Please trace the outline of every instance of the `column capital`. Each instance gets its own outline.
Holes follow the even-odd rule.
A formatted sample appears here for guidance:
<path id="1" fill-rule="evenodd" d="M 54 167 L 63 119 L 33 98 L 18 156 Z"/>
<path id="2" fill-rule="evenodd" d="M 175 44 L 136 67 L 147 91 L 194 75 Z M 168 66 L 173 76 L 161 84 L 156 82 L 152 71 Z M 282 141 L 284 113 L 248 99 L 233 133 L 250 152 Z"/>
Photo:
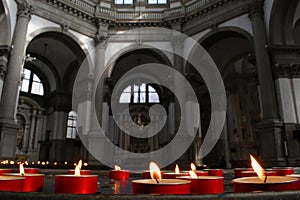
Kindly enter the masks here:
<path id="1" fill-rule="evenodd" d="M 6 46 L 0 46 L 0 79 L 4 79 L 7 71 L 7 67 L 8 59 L 11 49 L 10 47 L 5 45 Z"/>
<path id="2" fill-rule="evenodd" d="M 97 34 L 95 38 L 95 46 L 100 48 L 102 49 L 106 49 L 107 47 L 107 39 L 110 37 L 101 34 Z"/>
<path id="3" fill-rule="evenodd" d="M 31 19 L 31 15 L 33 10 L 33 8 L 28 1 L 29 0 L 16 0 L 16 1 L 18 5 L 18 11 L 17 15 L 19 18 L 22 17 L 27 18 L 29 20 Z"/>
<path id="4" fill-rule="evenodd" d="M 263 16 L 263 10 L 264 0 L 256 0 L 248 4 L 248 14 L 249 14 L 248 16 L 250 19 L 251 20 L 255 18 L 256 17 L 257 17 Z"/>

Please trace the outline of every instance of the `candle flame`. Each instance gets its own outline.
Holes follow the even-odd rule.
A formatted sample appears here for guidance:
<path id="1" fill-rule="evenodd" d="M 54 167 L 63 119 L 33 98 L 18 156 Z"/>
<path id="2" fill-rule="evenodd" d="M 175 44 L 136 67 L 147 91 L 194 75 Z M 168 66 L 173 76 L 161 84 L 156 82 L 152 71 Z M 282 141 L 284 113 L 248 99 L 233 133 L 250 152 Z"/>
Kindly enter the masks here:
<path id="1" fill-rule="evenodd" d="M 266 175 L 265 176 L 265 172 L 264 170 L 255 159 L 250 153 L 251 163 L 252 167 L 254 171 L 255 171 L 259 178 L 259 179 L 264 180 Z"/>
<path id="2" fill-rule="evenodd" d="M 197 179 L 197 175 L 194 171 L 190 170 L 189 172 L 189 176 L 190 175 L 192 179 Z"/>
<path id="3" fill-rule="evenodd" d="M 175 170 L 175 174 L 179 174 L 180 172 L 179 166 L 176 164 Z"/>
<path id="4" fill-rule="evenodd" d="M 24 164 L 20 164 L 19 167 L 20 175 L 23 176 L 25 175 L 25 171 L 23 165 Z"/>
<path id="5" fill-rule="evenodd" d="M 121 167 L 117 165 L 115 165 L 115 169 L 116 171 L 120 171 L 121 169 Z"/>
<path id="6" fill-rule="evenodd" d="M 80 160 L 75 168 L 75 176 L 80 176 L 80 172 L 82 165 L 82 160 Z"/>
<path id="7" fill-rule="evenodd" d="M 152 180 L 161 181 L 161 173 L 159 167 L 155 164 L 157 163 L 151 162 L 150 161 L 149 167 L 150 173 Z"/>
<path id="8" fill-rule="evenodd" d="M 192 171 L 196 171 L 196 167 L 194 163 L 191 163 L 190 166 Z"/>

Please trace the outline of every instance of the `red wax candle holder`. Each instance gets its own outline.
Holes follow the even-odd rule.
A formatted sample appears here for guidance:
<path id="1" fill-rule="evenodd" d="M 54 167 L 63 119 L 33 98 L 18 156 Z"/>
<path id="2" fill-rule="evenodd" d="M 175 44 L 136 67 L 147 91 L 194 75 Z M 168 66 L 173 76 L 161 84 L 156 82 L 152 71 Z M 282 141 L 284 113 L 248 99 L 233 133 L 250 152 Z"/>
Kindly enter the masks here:
<path id="1" fill-rule="evenodd" d="M 25 175 L 26 174 L 39 174 L 39 169 L 37 168 L 24 168 Z M 18 172 L 21 172 L 19 170 L 18 168 Z"/>
<path id="2" fill-rule="evenodd" d="M 10 169 L 0 169 L 0 176 L 1 176 L 6 173 L 11 173 L 13 171 Z"/>
<path id="3" fill-rule="evenodd" d="M 235 168 L 234 171 L 235 178 L 241 178 L 241 172 L 244 171 L 255 171 L 251 168 Z"/>
<path id="4" fill-rule="evenodd" d="M 296 178 L 284 176 L 270 176 L 268 177 L 267 178 L 267 182 L 265 183 L 257 177 L 250 177 L 238 178 L 233 180 L 233 184 L 234 192 L 243 192 L 264 191 L 282 191 L 295 190 L 299 190 L 300 188 L 300 180 Z"/>
<path id="5" fill-rule="evenodd" d="M 277 176 L 284 176 L 294 174 L 294 169 L 291 167 L 274 167 L 270 170 L 276 171 L 277 172 Z"/>
<path id="6" fill-rule="evenodd" d="M 223 170 L 221 169 L 205 169 L 203 170 L 208 172 L 208 176 L 221 176 L 222 178 L 223 174 Z"/>
<path id="7" fill-rule="evenodd" d="M 257 176 L 257 173 L 254 171 L 241 171 L 240 176 L 241 177 L 252 177 Z M 276 176 L 277 174 L 277 172 L 275 171 L 265 171 L 265 174 L 269 176 Z"/>
<path id="8" fill-rule="evenodd" d="M 7 176 L 0 176 L 0 191 L 18 192 L 23 192 L 24 182 L 25 178 L 21 177 Z"/>
<path id="9" fill-rule="evenodd" d="M 143 171 L 142 174 L 142 178 L 145 179 L 151 179 L 151 175 L 150 171 Z M 161 175 L 162 178 L 164 173 L 163 171 L 160 171 Z"/>
<path id="10" fill-rule="evenodd" d="M 191 190 L 190 188 L 192 194 L 219 194 L 224 193 L 224 178 L 219 176 L 199 176 L 196 178 L 192 178 L 189 176 L 185 176 L 183 177 L 179 177 L 179 179 L 182 179 L 191 181 L 191 186 L 190 184 Z"/>
<path id="11" fill-rule="evenodd" d="M 121 180 L 128 179 L 130 178 L 130 174 L 128 170 L 110 170 L 109 173 L 109 178 L 112 179 Z"/>
<path id="12" fill-rule="evenodd" d="M 82 175 L 78 176 L 67 174 L 69 175 L 56 175 L 55 178 L 55 192 L 58 193 L 80 194 L 93 194 L 97 192 L 98 188 L 97 189 L 98 176 L 96 175 Z"/>
<path id="13" fill-rule="evenodd" d="M 149 179 L 142 179 L 140 180 L 133 180 L 132 183 L 132 193 L 135 194 L 190 194 L 190 181 L 185 180 L 173 179 L 162 179 L 158 184 L 155 180 Z"/>
<path id="14" fill-rule="evenodd" d="M 178 173 L 172 172 L 166 172 L 162 174 L 162 178 L 165 179 L 176 179 L 177 177 L 188 176 L 189 176 L 189 173 L 187 172 L 182 172 Z"/>
<path id="15" fill-rule="evenodd" d="M 80 170 L 80 175 L 90 175 L 90 170 Z M 74 175 L 75 174 L 75 170 L 68 170 L 68 174 Z"/>
<path id="16" fill-rule="evenodd" d="M 24 192 L 36 192 L 41 191 L 43 190 L 44 180 L 44 174 L 29 174 L 21 175 L 17 173 L 8 173 L 3 175 L 7 176 L 11 176 L 25 178 L 24 182 L 23 191 Z"/>

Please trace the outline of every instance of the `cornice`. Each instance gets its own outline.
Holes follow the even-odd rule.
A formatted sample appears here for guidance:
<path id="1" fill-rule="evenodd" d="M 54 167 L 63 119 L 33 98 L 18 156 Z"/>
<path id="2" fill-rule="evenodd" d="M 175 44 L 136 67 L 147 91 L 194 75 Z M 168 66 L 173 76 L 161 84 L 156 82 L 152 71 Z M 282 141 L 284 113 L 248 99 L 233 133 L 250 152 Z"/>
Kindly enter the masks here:
<path id="1" fill-rule="evenodd" d="M 199 20 L 199 17 L 214 15 L 216 10 L 220 10 L 228 5 L 237 9 L 241 13 L 239 6 L 244 4 L 248 1 L 234 0 L 205 0 L 197 1 L 187 6 L 172 8 L 168 8 L 162 11 L 149 11 L 137 12 L 136 10 L 130 11 L 125 11 L 102 7 L 87 1 L 75 0 L 31 0 L 34 9 L 33 14 L 43 17 L 61 25 L 63 27 L 67 27 L 94 38 L 98 32 L 98 23 L 105 24 L 110 28 L 117 27 L 149 27 L 147 26 L 156 27 L 170 27 L 174 24 L 180 23 L 185 24 L 185 31 L 192 32 L 193 27 L 198 25 L 200 21 L 212 24 L 211 20 Z M 238 6 L 232 6 L 231 2 L 235 2 Z M 226 14 L 231 15 L 236 12 Z"/>
<path id="2" fill-rule="evenodd" d="M 182 29 L 185 34 L 190 35 L 194 35 L 200 32 L 209 28 L 213 29 L 217 29 L 218 25 L 235 17 L 245 14 L 249 12 L 249 2 L 251 2 L 251 0 L 246 0 L 242 1 L 238 0 L 222 0 L 210 6 L 198 11 L 191 16 L 185 18 L 185 22 Z"/>

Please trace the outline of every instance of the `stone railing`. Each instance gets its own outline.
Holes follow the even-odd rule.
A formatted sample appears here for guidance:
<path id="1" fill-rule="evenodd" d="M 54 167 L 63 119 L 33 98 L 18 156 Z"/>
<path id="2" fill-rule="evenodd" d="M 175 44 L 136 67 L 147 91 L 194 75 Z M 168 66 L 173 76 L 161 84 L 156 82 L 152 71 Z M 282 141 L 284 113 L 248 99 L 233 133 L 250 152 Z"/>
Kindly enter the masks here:
<path id="1" fill-rule="evenodd" d="M 86 14 L 98 18 L 110 20 L 118 22 L 119 21 L 129 20 L 136 21 L 136 20 L 143 21 L 164 21 L 172 19 L 180 18 L 181 17 L 188 16 L 193 13 L 201 11 L 201 9 L 205 9 L 210 6 L 224 3 L 231 0 L 200 0 L 190 4 L 190 5 L 180 7 L 170 8 L 166 9 L 162 11 L 147 11 L 137 12 L 136 10 L 132 11 L 131 9 L 124 11 L 99 6 L 87 1 L 73 0 L 48 0 L 46 1 L 56 2 L 54 3 L 60 5 L 63 7 L 67 6 Z"/>
<path id="2" fill-rule="evenodd" d="M 72 7 L 75 8 L 79 9 L 82 12 L 84 12 L 88 14 L 93 14 L 95 11 L 95 6 L 87 2 L 85 2 L 78 0 L 57 0 L 60 1 L 62 3 Z"/>

